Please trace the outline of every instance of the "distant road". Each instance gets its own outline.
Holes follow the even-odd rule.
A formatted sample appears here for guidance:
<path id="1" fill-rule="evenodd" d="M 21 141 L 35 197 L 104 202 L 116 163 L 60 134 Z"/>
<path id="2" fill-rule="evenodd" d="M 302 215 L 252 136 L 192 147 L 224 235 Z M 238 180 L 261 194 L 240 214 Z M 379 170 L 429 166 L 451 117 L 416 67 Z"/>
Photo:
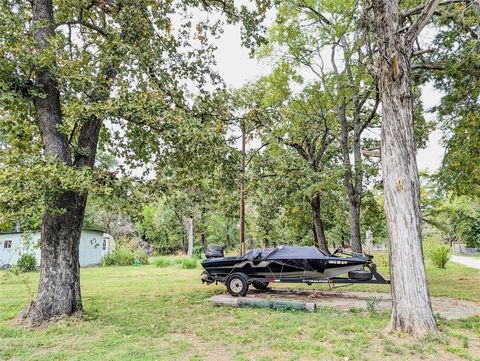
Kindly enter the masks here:
<path id="1" fill-rule="evenodd" d="M 451 261 L 470 267 L 478 269 L 480 269 L 480 259 L 478 259 L 470 257 L 465 257 L 461 256 L 451 255 L 450 258 Z"/>

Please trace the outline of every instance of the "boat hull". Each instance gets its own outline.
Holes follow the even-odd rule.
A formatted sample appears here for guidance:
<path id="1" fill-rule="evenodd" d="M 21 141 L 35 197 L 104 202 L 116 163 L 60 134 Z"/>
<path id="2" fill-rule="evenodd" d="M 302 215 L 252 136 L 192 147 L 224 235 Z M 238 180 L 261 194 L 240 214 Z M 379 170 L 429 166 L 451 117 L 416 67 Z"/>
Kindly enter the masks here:
<path id="1" fill-rule="evenodd" d="M 282 279 L 297 278 L 320 279 L 329 279 L 356 270 L 361 270 L 366 265 L 367 261 L 362 259 L 335 257 L 329 257 L 322 259 L 286 259 L 264 260 L 257 261 L 253 260 L 246 260 L 239 257 L 223 257 L 204 260 L 202 265 L 208 274 L 216 278 L 220 277 L 224 278 L 231 274 L 239 272 L 244 274 L 251 278 Z"/>

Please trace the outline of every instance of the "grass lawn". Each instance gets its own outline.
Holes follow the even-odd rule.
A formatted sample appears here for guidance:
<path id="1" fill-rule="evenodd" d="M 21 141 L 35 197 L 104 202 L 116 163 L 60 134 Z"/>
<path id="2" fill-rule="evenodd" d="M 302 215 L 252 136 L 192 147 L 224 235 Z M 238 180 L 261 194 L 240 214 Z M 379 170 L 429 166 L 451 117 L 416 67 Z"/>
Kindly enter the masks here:
<path id="1" fill-rule="evenodd" d="M 65 319 L 44 328 L 32 330 L 13 325 L 9 320 L 15 317 L 28 300 L 28 288 L 15 276 L 5 277 L 7 272 L 0 272 L 0 360 L 44 361 L 65 360 L 73 361 L 148 360 L 410 360 L 480 360 L 480 316 L 461 321 L 439 321 L 443 336 L 418 341 L 401 334 L 390 334 L 384 331 L 390 319 L 387 313 L 373 314 L 353 309 L 347 313 L 330 308 L 321 309 L 316 313 L 262 309 L 212 308 L 208 299 L 211 295 L 225 292 L 223 286 L 202 285 L 200 281 L 201 268 L 186 270 L 177 265 L 160 268 L 149 266 L 90 268 L 82 270 L 82 291 L 86 317 Z M 444 296 L 480 302 L 480 271 L 449 263 L 446 270 L 438 270 L 427 264 L 432 296 Z M 386 286 L 351 287 L 347 290 L 387 291 Z M 39 273 L 31 273 L 26 276 L 27 282 L 34 290 Z M 288 287 L 305 287 L 292 285 L 281 285 Z"/>

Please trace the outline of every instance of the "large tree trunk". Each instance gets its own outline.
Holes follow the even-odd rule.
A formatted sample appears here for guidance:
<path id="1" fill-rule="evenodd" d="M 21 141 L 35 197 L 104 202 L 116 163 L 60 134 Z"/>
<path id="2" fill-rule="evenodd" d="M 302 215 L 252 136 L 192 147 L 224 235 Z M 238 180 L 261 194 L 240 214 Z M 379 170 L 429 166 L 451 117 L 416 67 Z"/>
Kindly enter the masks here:
<path id="1" fill-rule="evenodd" d="M 42 221 L 41 232 L 41 272 L 37 298 L 35 302 L 22 312 L 21 318 L 29 318 L 30 324 L 35 325 L 59 316 L 71 314 L 82 309 L 80 282 L 79 244 L 87 200 L 87 194 L 70 191 L 65 191 L 56 197 L 52 204 L 48 204 Z M 95 118 L 86 122 L 81 129 L 78 144 L 83 150 L 82 154 L 77 154 L 74 161 L 73 166 L 78 167 L 86 166 L 92 168 L 94 164 L 100 126 L 100 121 Z M 44 139 L 45 145 L 49 143 Z"/>
<path id="2" fill-rule="evenodd" d="M 423 257 L 421 239 L 421 222 L 418 173 L 416 159 L 413 124 L 413 96 L 410 60 L 412 52 L 412 39 L 402 35 L 401 29 L 402 25 L 398 1 L 386 0 L 374 0 L 374 7 L 379 45 L 379 75 L 382 106 L 382 133 L 381 148 L 385 205 L 388 234 L 390 245 L 391 283 L 392 300 L 393 304 L 391 326 L 393 330 L 400 330 L 421 337 L 429 333 L 437 333 L 437 328 L 430 303 Z"/>
<path id="3" fill-rule="evenodd" d="M 193 254 L 194 240 L 194 221 L 193 217 L 189 217 L 186 221 L 186 225 L 188 241 L 187 256 L 187 257 L 191 258 Z"/>
<path id="4" fill-rule="evenodd" d="M 328 253 L 329 252 L 325 235 L 324 231 L 323 224 L 321 217 L 321 202 L 319 193 L 316 193 L 312 199 L 311 204 L 313 215 L 314 234 L 319 248 L 320 249 Z"/>
<path id="5" fill-rule="evenodd" d="M 46 212 L 42 220 L 41 233 L 41 274 L 37 298 L 29 312 L 29 320 L 32 325 L 38 325 L 45 321 L 59 316 L 71 314 L 82 309 L 80 284 L 79 244 L 87 195 L 79 195 L 74 192 L 64 192 Z M 62 209 L 63 213 L 58 215 L 58 209 Z"/>
<path id="6" fill-rule="evenodd" d="M 37 325 L 45 321 L 82 310 L 80 283 L 79 244 L 88 194 L 65 190 L 60 190 L 47 195 L 47 204 L 41 227 L 41 271 L 37 297 L 35 301 L 21 312 L 20 318 L 29 320 L 30 324 Z M 79 130 L 77 146 L 78 153 L 72 157 L 68 140 L 66 134 L 61 131 L 62 120 L 60 94 L 57 83 L 52 76 L 48 67 L 39 70 L 34 82 L 44 94 L 34 99 L 36 118 L 44 146 L 45 154 L 69 166 L 78 168 L 85 167 L 93 168 L 95 160 L 101 122 L 98 118 L 93 117 L 85 121 Z M 46 51 L 50 37 L 54 35 L 54 21 L 52 0 L 38 0 L 33 3 L 33 22 L 36 27 L 33 37 L 40 51 Z M 109 81 L 117 74 L 108 66 L 99 78 Z M 103 83 L 108 87 L 101 87 L 105 92 L 91 95 L 96 100 L 107 97 L 111 85 Z"/>
<path id="7" fill-rule="evenodd" d="M 78 211 L 85 208 L 86 196 L 80 196 L 73 192 L 64 192 L 59 195 L 49 195 L 53 198 L 48 202 L 41 226 L 41 272 L 37 298 L 35 302 L 22 311 L 19 318 L 28 318 L 31 324 L 36 325 L 55 317 L 69 314 L 82 309 L 80 286 L 79 259 L 79 251 L 78 247 L 83 219 L 83 212 Z M 65 134 L 60 131 L 59 127 L 62 123 L 60 100 L 60 95 L 56 81 L 51 75 L 49 69 L 45 68 L 39 70 L 35 80 L 36 85 L 40 87 L 45 95 L 34 98 L 34 103 L 38 124 L 46 155 L 51 156 L 68 165 L 72 165 L 68 140 Z M 33 37 L 40 51 L 44 51 L 48 46 L 48 40 L 54 33 L 54 24 L 52 0 L 40 0 L 33 3 L 33 17 L 34 27 L 39 26 L 34 32 Z"/>

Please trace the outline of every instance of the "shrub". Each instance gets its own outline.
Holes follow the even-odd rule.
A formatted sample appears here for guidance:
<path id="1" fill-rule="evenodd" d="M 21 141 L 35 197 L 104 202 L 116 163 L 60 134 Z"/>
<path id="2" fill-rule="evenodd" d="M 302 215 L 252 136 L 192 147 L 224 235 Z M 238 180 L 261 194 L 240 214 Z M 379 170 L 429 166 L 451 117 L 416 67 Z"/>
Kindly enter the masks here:
<path id="1" fill-rule="evenodd" d="M 138 264 L 146 265 L 149 263 L 148 260 L 148 256 L 146 252 L 142 249 L 136 249 L 134 253 L 135 259 L 135 263 Z"/>
<path id="2" fill-rule="evenodd" d="M 167 259 L 159 257 L 160 258 L 156 258 L 154 262 L 157 267 L 163 268 L 168 266 L 171 265 L 171 261 Z"/>
<path id="3" fill-rule="evenodd" d="M 377 308 L 379 304 L 382 300 L 382 297 L 378 296 L 371 296 L 373 297 L 369 297 L 366 299 L 367 305 L 367 309 L 370 314 L 374 314 L 377 313 Z"/>
<path id="4" fill-rule="evenodd" d="M 17 266 L 20 272 L 24 273 L 34 271 L 36 267 L 36 258 L 34 254 L 24 253 L 26 254 L 22 254 L 17 263 Z"/>
<path id="5" fill-rule="evenodd" d="M 109 266 L 116 265 L 120 266 L 133 265 L 136 259 L 135 254 L 124 245 L 118 245 L 113 252 L 105 257 L 102 262 L 102 266 Z"/>
<path id="6" fill-rule="evenodd" d="M 432 261 L 435 266 L 441 269 L 445 269 L 445 267 L 449 259 L 450 249 L 450 247 L 446 245 L 442 245 L 433 249 L 430 253 L 430 257 Z"/>
<path id="7" fill-rule="evenodd" d="M 192 251 L 192 257 L 195 258 L 201 258 L 202 250 L 203 252 L 203 247 L 201 246 L 195 246 Z"/>
<path id="8" fill-rule="evenodd" d="M 145 241 L 140 241 L 138 244 L 138 248 L 139 248 L 145 252 L 147 256 L 152 256 L 154 251 L 154 250 L 151 244 Z"/>
<path id="9" fill-rule="evenodd" d="M 197 259 L 195 258 L 191 258 L 193 259 L 183 259 L 181 263 L 182 264 L 182 268 L 187 269 L 192 269 L 196 268 L 197 264 Z"/>

